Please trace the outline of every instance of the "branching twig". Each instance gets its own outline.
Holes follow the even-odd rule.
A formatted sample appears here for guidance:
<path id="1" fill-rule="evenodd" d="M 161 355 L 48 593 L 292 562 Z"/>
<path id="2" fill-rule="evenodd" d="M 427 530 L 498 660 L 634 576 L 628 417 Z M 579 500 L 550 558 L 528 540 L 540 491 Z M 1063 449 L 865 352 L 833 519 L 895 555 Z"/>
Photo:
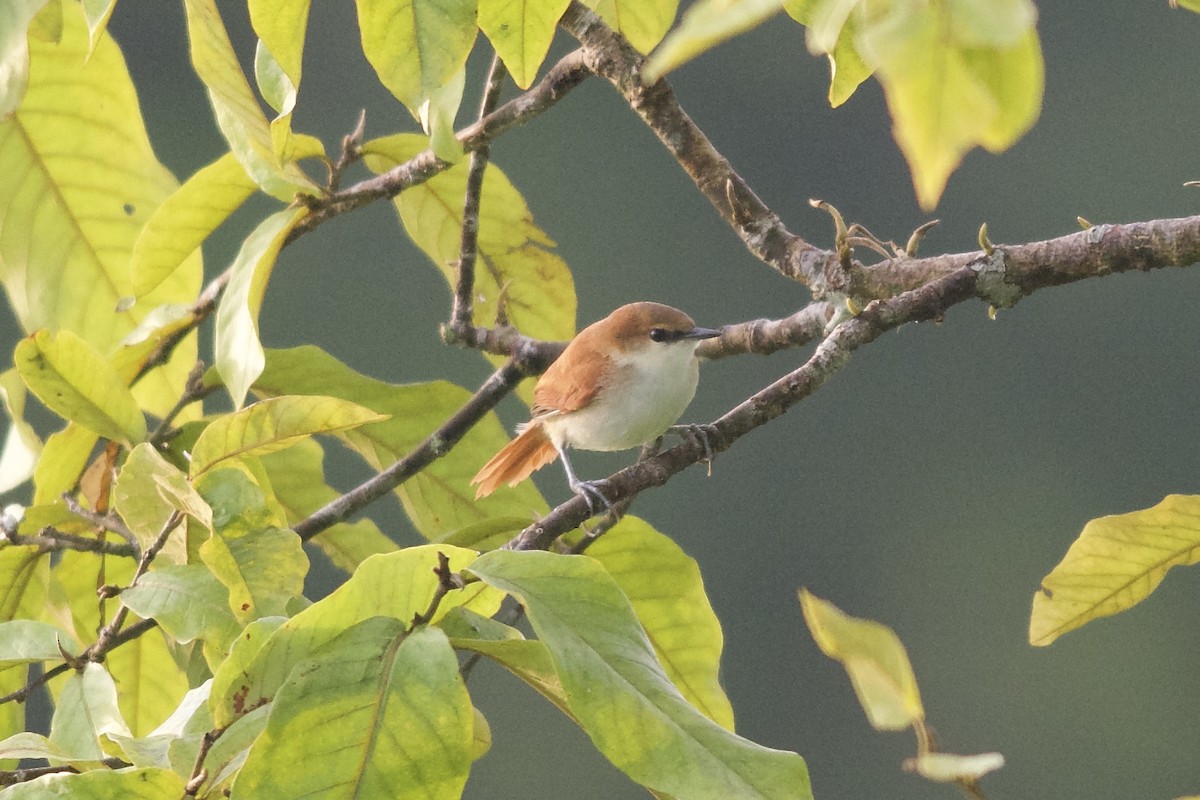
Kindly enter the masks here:
<path id="1" fill-rule="evenodd" d="M 192 771 L 187 782 L 181 800 L 196 796 L 208 777 L 208 771 L 204 766 L 204 762 L 212 746 L 225 732 L 226 728 L 215 728 L 204 733 L 200 742 Z"/>
<path id="2" fill-rule="evenodd" d="M 138 554 L 132 545 L 122 542 L 112 542 L 101 539 L 74 535 L 60 531 L 50 526 L 45 526 L 35 535 L 23 535 L 14 530 L 4 532 L 0 540 L 19 546 L 36 546 L 47 552 L 70 550 L 123 557 L 134 557 Z"/>
<path id="3" fill-rule="evenodd" d="M 581 53 L 576 51 L 567 55 L 553 66 L 539 83 L 521 95 L 506 103 L 485 118 L 459 132 L 457 137 L 466 152 L 474 151 L 503 133 L 530 120 L 557 102 L 591 74 Z M 425 151 L 386 172 L 348 187 L 314 203 L 313 211 L 290 230 L 285 243 L 290 243 L 332 218 L 369 204 L 375 200 L 394 197 L 402 191 L 448 169 L 452 164 L 437 158 L 430 149 Z"/>
<path id="4" fill-rule="evenodd" d="M 490 155 L 490 144 L 485 141 L 471 153 L 465 191 L 458 272 L 450 321 L 442 336 L 448 342 L 461 341 L 463 336 L 472 331 L 474 279 L 480 218 L 481 199 L 484 176 Z M 481 123 L 495 110 L 506 75 L 506 70 L 498 54 L 494 53 L 482 98 L 478 118 Z"/>

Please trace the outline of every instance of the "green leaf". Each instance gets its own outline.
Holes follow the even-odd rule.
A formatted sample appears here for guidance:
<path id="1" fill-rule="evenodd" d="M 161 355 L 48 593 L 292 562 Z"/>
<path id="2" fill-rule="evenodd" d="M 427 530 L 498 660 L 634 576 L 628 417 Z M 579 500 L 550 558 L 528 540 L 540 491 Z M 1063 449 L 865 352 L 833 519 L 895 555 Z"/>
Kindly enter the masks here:
<path id="1" fill-rule="evenodd" d="M 481 194 L 478 240 L 479 265 L 487 267 L 476 270 L 473 322 L 484 327 L 494 325 L 502 308 L 510 323 L 531 337 L 553 341 L 570 339 L 574 334 L 576 303 L 573 280 L 566 265 L 554 251 L 554 243 L 535 223 L 521 194 L 494 164 L 487 165 Z M 455 264 L 460 256 L 463 197 L 465 193 L 467 166 L 464 162 L 400 194 L 394 201 L 408 234 L 437 266 L 452 289 L 456 282 Z M 422 136 L 401 134 L 365 142 L 363 149 L 368 168 L 381 173 L 426 149 Z"/>
<path id="2" fill-rule="evenodd" d="M 697 0 L 683 15 L 680 25 L 665 38 L 647 62 L 643 71 L 644 80 L 648 84 L 654 83 L 663 75 L 730 38 L 752 29 L 780 11 L 785 0 Z"/>
<path id="3" fill-rule="evenodd" d="M 1193 565 L 1200 561 L 1200 495 L 1170 495 L 1153 507 L 1124 514 L 1101 517 L 1087 523 L 1060 563 L 1045 577 L 1033 598 L 1029 637 L 1032 645 L 1047 646 L 1060 636 L 1095 619 L 1124 611 L 1146 598 L 1159 584 L 1172 567 Z"/>
<path id="4" fill-rule="evenodd" d="M 250 749 L 265 729 L 271 707 L 263 707 L 250 712 L 233 722 L 217 742 L 213 745 L 203 763 L 211 776 L 207 787 L 208 793 L 205 797 L 214 798 L 228 797 L 230 792 Z M 195 752 L 181 753 L 173 761 L 176 771 L 182 774 L 189 774 L 195 762 Z"/>
<path id="5" fill-rule="evenodd" d="M 415 615 L 426 611 L 437 588 L 437 578 L 433 572 L 440 551 L 449 558 L 451 569 L 457 571 L 470 564 L 476 556 L 476 552 L 443 545 L 425 545 L 371 557 L 363 562 L 353 576 L 327 597 L 313 604 L 285 623 L 254 656 L 251 662 L 232 676 L 222 668 L 215 683 L 211 704 L 215 724 L 224 726 L 244 712 L 269 702 L 298 664 L 310 658 L 343 631 L 369 618 L 379 616 L 390 617 L 408 625 Z M 445 595 L 434 615 L 433 624 L 455 607 L 466 606 L 487 617 L 498 610 L 503 595 L 479 582 Z"/>
<path id="6" fill-rule="evenodd" d="M 140 305 L 117 311 L 118 301 L 133 294 L 129 267 L 131 250 L 145 221 L 178 184 L 156 159 L 147 137 L 135 90 L 118 47 L 103 33 L 88 60 L 89 36 L 79 4 L 67 3 L 62 16 L 61 40 L 30 39 L 30 84 L 19 110 L 0 124 L 0 173 L 12 179 L 0 181 L 0 275 L 17 319 L 25 331 L 70 329 L 105 355 L 155 307 L 164 303 L 192 303 L 201 284 L 202 266 L 199 256 L 190 259 Z M 141 380 L 134 394 L 148 411 L 161 415 L 178 399 L 185 379 L 197 356 L 194 337 L 178 346 L 169 363 Z"/>
<path id="7" fill-rule="evenodd" d="M 224 649 L 241 629 L 229 608 L 229 591 L 202 565 L 189 564 L 161 567 L 147 573 L 133 586 L 121 593 L 122 602 L 143 618 L 154 618 L 177 642 L 185 644 L 199 638 L 211 640 L 217 648 Z"/>
<path id="8" fill-rule="evenodd" d="M 343 432 L 338 436 L 378 471 L 412 451 L 470 399 L 471 392 L 447 382 L 399 385 L 390 384 L 359 374 L 314 346 L 290 349 L 270 351 L 266 369 L 255 386 L 255 392 L 266 395 L 331 393 L 390 417 L 386 421 Z M 477 501 L 468 481 L 483 464 L 509 440 L 495 414 L 488 414 L 450 451 L 396 489 L 415 527 L 430 539 L 496 516 L 521 516 L 526 519 L 548 508 L 531 482 Z"/>
<path id="9" fill-rule="evenodd" d="M 199 475 L 227 459 L 269 453 L 284 449 L 316 433 L 331 433 L 385 420 L 386 416 L 354 403 L 334 397 L 322 396 L 292 395 L 261 400 L 244 409 L 218 418 L 207 427 L 195 444 L 192 454 L 191 471 L 193 476 Z"/>
<path id="10" fill-rule="evenodd" d="M 442 626 L 449 636 L 454 647 L 487 656 L 506 668 L 544 696 L 566 715 L 574 720 L 564 688 L 548 649 L 542 642 L 526 640 L 520 632 L 513 628 L 464 609 L 455 609 L 444 617 Z"/>
<path id="11" fill-rule="evenodd" d="M 626 596 L 598 563 L 590 558 L 538 552 L 494 551 L 481 555 L 468 570 L 494 587 L 521 597 L 535 632 L 549 650 L 573 714 L 601 752 L 632 779 L 654 791 L 692 800 L 738 798 L 811 798 L 806 765 L 797 754 L 768 749 L 744 739 L 717 725 L 688 703 L 663 672 Z"/>
<path id="12" fill-rule="evenodd" d="M 418 118 L 421 106 L 438 90 L 446 86 L 465 64 L 476 37 L 476 0 L 356 0 L 363 51 L 384 86 Z"/>
<path id="13" fill-rule="evenodd" d="M 734 730 L 733 710 L 719 682 L 719 669 L 723 640 L 722 629 L 705 593 L 698 563 L 683 552 L 677 544 L 639 518 L 626 516 L 614 528 L 588 548 L 587 554 L 601 563 L 631 603 L 666 674 L 689 702 L 722 727 Z"/>
<path id="14" fill-rule="evenodd" d="M 648 53 L 662 40 L 674 21 L 678 6 L 678 0 L 583 0 L 583 4 L 594 11 L 606 24 L 626 37 L 633 46 L 643 53 Z"/>
<path id="15" fill-rule="evenodd" d="M 34 504 L 62 503 L 61 497 L 64 493 L 72 490 L 86 466 L 99 437 L 90 430 L 76 423 L 71 423 L 62 430 L 48 437 L 34 471 Z"/>
<path id="16" fill-rule="evenodd" d="M 569 4 L 570 0 L 479 0 L 478 15 L 478 26 L 488 38 L 506 66 L 514 81 L 522 89 L 528 89 L 532 84 L 547 54 L 559 20 Z"/>
<path id="17" fill-rule="evenodd" d="M 138 236 L 132 252 L 132 291 L 136 297 L 146 296 L 187 263 L 187 259 L 213 231 L 250 197 L 256 187 L 232 153 L 227 153 L 195 173 L 153 212 Z"/>
<path id="18" fill-rule="evenodd" d="M 826 655 L 842 663 L 872 726 L 879 730 L 900 730 L 924 719 L 924 712 L 916 682 L 905 648 L 893 631 L 880 623 L 847 615 L 829 602 L 816 597 L 806 590 L 801 590 L 799 596 L 805 620 L 817 644 Z"/>
<path id="19" fill-rule="evenodd" d="M 297 192 L 318 193 L 318 188 L 290 159 L 291 153 L 277 158 L 270 127 L 240 66 L 214 0 L 185 0 L 192 62 L 199 76 L 208 89 L 218 124 L 233 153 L 252 180 L 265 192 L 289 203 Z"/>
<path id="20" fill-rule="evenodd" d="M 855 32 L 857 24 L 852 17 L 847 23 L 833 50 L 828 55 L 831 73 L 829 100 L 831 107 L 838 107 L 847 101 L 862 83 L 873 74 L 874 70 L 865 63 L 857 48 Z"/>
<path id="21" fill-rule="evenodd" d="M 89 55 L 106 29 L 109 20 L 116 4 L 116 0 L 82 0 L 82 4 L 89 31 L 90 46 Z"/>
<path id="22" fill-rule="evenodd" d="M 237 619 L 242 625 L 262 616 L 285 615 L 288 602 L 302 594 L 304 580 L 309 564 L 298 536 L 289 529 L 280 527 L 263 492 L 245 472 L 239 469 L 221 469 L 206 473 L 196 487 L 214 509 L 214 534 L 200 546 L 200 557 L 220 582 L 229 588 L 228 605 Z"/>
<path id="23" fill-rule="evenodd" d="M 216 313 L 216 335 L 215 354 L 216 366 L 236 406 L 240 408 L 250 386 L 262 371 L 265 359 L 259 338 L 257 321 L 267 283 L 279 253 L 290 230 L 307 212 L 301 208 L 278 211 L 264 220 L 246 239 L 230 268 L 231 276 Z"/>
<path id="24" fill-rule="evenodd" d="M 0 623 L 0 671 L 14 666 L 48 660 L 62 660 L 62 650 L 73 655 L 80 649 L 71 636 L 53 625 L 26 619 L 17 619 Z"/>
<path id="25" fill-rule="evenodd" d="M 293 146 L 291 119 L 301 78 L 303 49 L 311 0 L 252 0 L 248 4 L 252 24 L 260 39 L 255 58 L 255 72 L 260 91 L 278 115 L 269 123 L 275 158 L 283 158 Z"/>
<path id="26" fill-rule="evenodd" d="M 142 443 L 133 449 L 122 466 L 113 489 L 114 507 L 144 550 L 158 537 L 171 514 L 177 511 L 191 516 L 207 528 L 213 527 L 212 510 L 191 485 L 183 473 L 167 461 L 148 443 Z M 156 563 L 187 563 L 187 550 L 183 535 L 179 533 L 170 536 Z"/>
<path id="27" fill-rule="evenodd" d="M 442 87 L 431 93 L 418 109 L 418 118 L 424 131 L 430 138 L 430 147 L 437 158 L 452 163 L 460 161 L 463 155 L 463 147 L 456 137 L 454 126 L 456 114 L 460 106 L 465 85 L 466 70 L 465 65 Z"/>
<path id="28" fill-rule="evenodd" d="M 5 789 L 4 800 L 45 800 L 49 798 L 72 798 L 76 800 L 159 800 L 181 796 L 185 787 L 183 778 L 167 770 L 147 768 L 127 768 L 118 770 L 98 769 L 78 774 L 60 773 L 43 776 Z"/>
<path id="29" fill-rule="evenodd" d="M 98 737 L 109 732 L 127 736 L 132 735 L 118 708 L 116 685 L 105 667 L 97 663 L 86 663 L 82 669 L 69 675 L 56 699 L 56 708 L 51 720 L 50 740 L 75 758 L 102 760 L 105 756 Z"/>
<path id="30" fill-rule="evenodd" d="M 288 525 L 293 525 L 336 498 L 341 494 L 325 483 L 323 465 L 324 449 L 316 440 L 305 440 L 286 450 L 262 456 L 261 462 L 269 477 L 276 498 L 285 509 Z M 338 568 L 350 574 L 366 558 L 377 553 L 394 552 L 398 547 L 369 518 L 363 517 L 352 523 L 346 522 L 339 523 L 321 532 L 311 540 Z"/>
<path id="31" fill-rule="evenodd" d="M 19 485 L 32 477 L 43 445 L 35 430 L 25 419 L 25 405 L 27 391 L 14 367 L 0 373 L 0 399 L 11 421 L 0 454 L 0 492 L 5 492 Z"/>
<path id="32" fill-rule="evenodd" d="M 50 759 L 56 761 L 79 761 L 72 758 L 70 754 L 47 738 L 39 734 L 28 732 L 19 732 L 0 741 L 0 759 Z M 6 790 L 1 796 L 8 798 L 8 794 Z"/>
<path id="33" fill-rule="evenodd" d="M 6 546 L 0 549 L 0 621 L 6 621 L 21 617 L 39 617 L 44 602 L 49 574 L 50 556 L 36 547 L 22 546 Z"/>
<path id="34" fill-rule="evenodd" d="M 181 747 L 180 740 L 186 737 L 188 746 L 194 741 L 197 751 L 202 735 L 212 728 L 212 722 L 207 710 L 207 703 L 211 682 L 207 681 L 198 687 L 188 691 L 169 717 L 160 725 L 143 738 L 135 738 L 109 733 L 105 737 L 117 745 L 125 759 L 136 766 L 169 769 L 173 766 L 170 757 L 171 747 Z M 197 753 L 193 751 L 191 760 L 187 762 L 185 774 L 190 774 Z"/>
<path id="35" fill-rule="evenodd" d="M 27 42 L 27 32 L 31 22 L 45 4 L 47 0 L 13 0 L 0 6 L 0 120 L 16 109 L 22 100 L 28 83 L 29 57 Z"/>
<path id="36" fill-rule="evenodd" d="M 918 199 L 926 210 L 936 205 L 948 178 L 966 152 L 979 143 L 996 152 L 1008 146 L 1031 126 L 1040 107 L 1043 85 L 1041 53 L 1032 24 L 1032 13 L 1007 12 L 992 17 L 1012 27 L 984 31 L 969 19 L 974 12 L 970 2 L 963 0 L 961 8 L 952 4 L 893 10 L 863 25 L 856 43 L 863 60 L 877 70 L 894 122 L 894 134 L 912 170 Z M 1029 5 L 1026 0 L 1010 0 L 1003 8 Z"/>
<path id="37" fill-rule="evenodd" d="M 85 341 L 69 330 L 62 330 L 55 336 L 46 331 L 40 331 L 20 342 L 13 355 L 16 367 L 27 386 L 47 407 L 70 421 L 77 422 L 100 436 L 128 444 L 139 442 L 147 436 L 145 419 L 132 394 L 111 365 Z"/>
<path id="38" fill-rule="evenodd" d="M 266 707 L 267 699 L 258 698 L 254 703 L 246 703 L 246 696 L 241 687 L 245 684 L 250 667 L 264 645 L 287 620 L 284 616 L 260 618 L 246 625 L 232 643 L 229 653 L 223 662 L 215 669 L 209 697 L 209 709 L 216 725 L 227 727 L 235 720 L 239 720 L 249 713 Z"/>
<path id="39" fill-rule="evenodd" d="M 234 788 L 233 798 L 288 797 L 336 798 L 377 797 L 425 799 L 460 798 L 470 768 L 474 713 L 446 635 L 436 628 L 422 627 L 405 636 L 406 623 L 395 619 L 377 618 L 362 622 L 340 635 L 314 660 L 300 665 L 275 697 L 266 730 L 252 748 Z M 318 727 L 322 735 L 309 735 Z"/>

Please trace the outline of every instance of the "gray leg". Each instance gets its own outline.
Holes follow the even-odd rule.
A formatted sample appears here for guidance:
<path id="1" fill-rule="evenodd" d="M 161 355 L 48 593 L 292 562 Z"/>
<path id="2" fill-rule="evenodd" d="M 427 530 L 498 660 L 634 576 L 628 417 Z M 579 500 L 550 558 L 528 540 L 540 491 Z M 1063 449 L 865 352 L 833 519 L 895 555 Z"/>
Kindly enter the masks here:
<path id="1" fill-rule="evenodd" d="M 602 505 L 605 510 L 612 511 L 614 507 L 599 488 L 607 482 L 603 480 L 591 481 L 583 481 L 578 479 L 570 465 L 566 446 L 555 445 L 567 476 L 570 488 L 574 493 L 583 497 L 588 506 L 590 512 L 594 515 L 599 512 L 598 506 Z"/>

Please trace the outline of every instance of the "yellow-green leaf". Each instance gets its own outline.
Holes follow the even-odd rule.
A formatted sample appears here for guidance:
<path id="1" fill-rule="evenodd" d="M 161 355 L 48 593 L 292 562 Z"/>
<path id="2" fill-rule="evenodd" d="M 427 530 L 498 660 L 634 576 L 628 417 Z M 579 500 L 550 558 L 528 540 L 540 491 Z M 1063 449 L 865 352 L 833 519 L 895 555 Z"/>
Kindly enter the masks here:
<path id="1" fill-rule="evenodd" d="M 406 622 L 377 616 L 344 632 L 311 661 L 298 668 L 276 696 L 265 731 L 251 749 L 234 788 L 233 799 L 301 797 L 392 798 L 399 800 L 449 800 L 460 797 L 469 773 L 475 716 L 455 656 L 442 630 L 423 626 L 405 635 Z"/>
<path id="2" fill-rule="evenodd" d="M 438 158 L 451 163 L 459 162 L 463 155 L 463 147 L 456 137 L 454 127 L 455 117 L 459 108 L 465 86 L 466 67 L 464 66 L 442 87 L 433 91 L 430 95 L 419 107 L 417 115 L 423 129 L 430 138 L 430 147 Z"/>
<path id="3" fill-rule="evenodd" d="M 645 65 L 643 72 L 646 83 L 653 83 L 661 76 L 730 38 L 756 27 L 783 8 L 784 0 L 699 0 L 686 10 L 680 24 L 662 42 Z"/>
<path id="4" fill-rule="evenodd" d="M 105 30 L 116 4 L 116 0 L 82 0 L 82 5 L 89 30 L 90 46 L 93 49 Z"/>
<path id="5" fill-rule="evenodd" d="M 213 523 L 212 512 L 181 471 L 171 464 L 148 443 L 141 443 L 133 449 L 122 466 L 113 489 L 114 507 L 144 550 L 158 537 L 171 514 L 177 512 L 188 514 L 210 530 Z M 187 562 L 187 547 L 181 529 L 170 536 L 166 545 L 159 554 L 159 563 L 183 564 Z"/>
<path id="6" fill-rule="evenodd" d="M 547 54 L 559 20 L 569 4 L 570 0 L 479 0 L 478 25 L 491 42 L 517 85 L 524 90 L 530 87 Z"/>
<path id="7" fill-rule="evenodd" d="M 34 504 L 61 503 L 62 494 L 72 490 L 86 466 L 90 455 L 99 437 L 94 432 L 76 423 L 71 423 L 62 430 L 48 437 L 34 471 L 33 479 L 35 491 Z"/>
<path id="8" fill-rule="evenodd" d="M 893 118 L 894 133 L 911 169 L 918 199 L 926 210 L 935 206 L 950 175 L 968 150 L 981 143 L 996 151 L 1009 145 L 1034 122 L 1042 91 L 1041 55 L 1030 15 L 1017 12 L 1002 13 L 994 17 L 1013 27 L 992 31 L 982 41 L 978 26 L 965 20 L 972 10 L 965 0 L 961 9 L 952 4 L 897 8 L 863 24 L 855 43 L 865 63 L 875 68 Z"/>
<path id="9" fill-rule="evenodd" d="M 828 54 L 831 76 L 829 95 L 830 106 L 835 108 L 846 102 L 863 82 L 873 74 L 873 69 L 864 62 L 857 49 L 854 32 L 856 23 L 851 18 L 847 23 L 833 50 Z"/>
<path id="10" fill-rule="evenodd" d="M 251 385 L 263 369 L 265 359 L 258 335 L 258 316 L 268 280 L 289 231 L 307 212 L 303 209 L 290 209 L 277 212 L 266 219 L 246 238 L 231 268 L 231 277 L 216 313 L 215 329 L 216 333 L 215 354 L 216 366 L 236 406 L 240 408 Z"/>
<path id="11" fill-rule="evenodd" d="M 547 340 L 566 340 L 574 335 L 576 301 L 572 277 L 564 261 L 554 252 L 554 242 L 536 224 L 522 196 L 498 167 L 488 164 L 481 195 L 478 240 L 479 266 L 475 274 L 474 324 L 492 327 L 502 306 L 510 323 L 531 337 Z M 457 283 L 455 265 L 460 255 L 463 198 L 466 184 L 467 166 L 464 162 L 401 194 L 394 200 L 407 233 L 441 271 L 451 288 Z M 423 137 L 402 133 L 365 143 L 366 165 L 381 173 L 426 149 Z"/>
<path id="12" fill-rule="evenodd" d="M 301 78 L 303 49 L 311 0 L 251 0 L 248 4 L 252 24 L 260 39 L 255 60 L 255 72 L 260 91 L 277 113 L 277 117 L 269 124 L 276 158 L 284 158 L 292 146 L 291 116 L 294 109 Z"/>
<path id="13" fill-rule="evenodd" d="M 416 117 L 422 104 L 448 83 L 465 64 L 476 37 L 476 0 L 356 0 L 363 51 L 383 84 Z"/>
<path id="14" fill-rule="evenodd" d="M 719 669 L 724 635 L 705 592 L 698 564 L 674 542 L 641 519 L 626 516 L 611 530 L 588 548 L 587 554 L 601 563 L 629 599 L 667 675 L 685 697 L 708 717 L 729 730 L 734 728 L 733 710 L 719 682 Z"/>
<path id="15" fill-rule="evenodd" d="M 112 366 L 85 341 L 69 330 L 62 330 L 55 336 L 45 331 L 40 331 L 20 342 L 13 355 L 16 367 L 27 386 L 46 406 L 69 421 L 77 422 L 100 436 L 129 444 L 143 440 L 146 435 L 145 419 L 133 395 Z"/>
<path id="16" fill-rule="evenodd" d="M 24 95 L 28 81 L 29 57 L 27 34 L 30 23 L 48 0 L 11 0 L 0 7 L 0 120 L 16 109 Z"/>
<path id="17" fill-rule="evenodd" d="M 195 173 L 153 212 L 134 245 L 132 267 L 134 295 L 141 297 L 152 291 L 185 262 L 186 258 L 234 211 L 254 192 L 255 186 L 232 153 L 227 153 Z"/>
<path id="18" fill-rule="evenodd" d="M 87 663 L 77 672 L 69 675 L 56 700 L 55 711 L 51 720 L 50 741 L 73 756 L 99 761 L 105 757 L 100 744 L 100 736 L 109 732 L 127 736 L 132 734 L 118 710 L 116 684 L 104 666 L 98 663 Z"/>
<path id="19" fill-rule="evenodd" d="M 219 417 L 206 428 L 197 441 L 192 452 L 191 473 L 195 477 L 226 459 L 268 453 L 283 449 L 314 434 L 341 431 L 369 423 L 385 421 L 387 417 L 362 406 L 336 397 L 297 395 L 261 400 L 240 411 Z"/>
<path id="20" fill-rule="evenodd" d="M 80 800 L 157 800 L 181 796 L 184 791 L 184 779 L 175 773 L 164 769 L 131 767 L 115 770 L 107 768 L 91 770 L 77 774 L 67 773 L 50 774 L 5 789 L 4 800 L 45 800 L 49 798 L 76 798 Z"/>
<path id="21" fill-rule="evenodd" d="M 584 0 L 584 5 L 590 8 L 608 25 L 625 36 L 634 47 L 643 53 L 648 53 L 662 40 L 674 21 L 678 6 L 678 0 Z"/>
<path id="22" fill-rule="evenodd" d="M 821 599 L 802 589 L 799 594 L 805 620 L 815 641 L 826 655 L 842 663 L 872 726 L 879 730 L 901 730 L 924 718 L 924 713 L 914 674 L 903 644 L 891 629 L 877 622 L 849 616 L 827 601 Z"/>
<path id="23" fill-rule="evenodd" d="M 292 525 L 338 497 L 340 493 L 326 483 L 322 464 L 324 451 L 320 443 L 311 439 L 301 441 L 286 450 L 264 455 L 260 460 L 269 478 L 276 498 L 285 509 L 288 523 Z M 397 545 L 383 533 L 371 519 L 364 517 L 351 522 L 341 522 L 326 529 L 312 539 L 312 544 L 316 546 L 339 568 L 349 574 L 366 558 L 374 554 L 396 551 Z"/>
<path id="24" fill-rule="evenodd" d="M 177 186 L 173 176 L 156 160 L 144 128 L 137 97 L 120 51 L 107 33 L 101 34 L 88 60 L 89 35 L 81 8 L 75 2 L 63 6 L 61 39 L 54 41 L 30 37 L 30 85 L 19 110 L 0 124 L 0 208 L 0 275 L 17 318 L 25 331 L 70 329 L 105 355 L 158 304 L 193 302 L 202 277 L 201 259 L 193 257 L 140 304 L 117 311 L 119 299 L 133 295 L 129 266 L 132 247 L 147 218 Z M 141 380 L 134 394 L 147 410 L 161 415 L 177 400 L 196 353 L 194 338 L 178 346 L 169 363 Z"/>
<path id="25" fill-rule="evenodd" d="M 451 570 L 458 571 L 472 563 L 477 556 L 476 552 L 446 545 L 422 545 L 371 557 L 364 561 L 354 575 L 331 594 L 300 612 L 285 623 L 248 659 L 239 654 L 239 662 L 245 666 L 235 672 L 222 669 L 214 685 L 210 703 L 215 723 L 223 726 L 250 710 L 269 702 L 298 664 L 312 657 L 342 632 L 372 617 L 388 617 L 409 625 L 414 615 L 426 612 L 439 582 L 433 570 L 438 564 L 438 553 L 448 557 Z M 454 607 L 465 606 L 484 616 L 490 616 L 499 609 L 503 594 L 479 582 L 444 595 L 430 623 L 435 624 Z"/>
<path id="26" fill-rule="evenodd" d="M 317 187 L 294 163 L 277 157 L 269 124 L 240 66 L 214 0 L 185 0 L 192 62 L 197 73 L 208 89 L 218 124 L 233 153 L 247 173 L 263 191 L 281 200 L 291 201 L 297 192 L 317 193 Z"/>
<path id="27" fill-rule="evenodd" d="M 402 385 L 390 384 L 359 374 L 314 346 L 270 351 L 266 370 L 255 385 L 255 392 L 264 395 L 336 393 L 340 397 L 391 417 L 384 422 L 367 425 L 338 435 L 376 470 L 383 470 L 417 447 L 472 397 L 470 391 L 444 381 Z M 476 501 L 469 480 L 490 457 L 508 442 L 508 436 L 494 414 L 488 414 L 451 450 L 397 488 L 397 493 L 416 528 L 431 540 L 474 523 L 499 516 L 521 516 L 529 520 L 532 514 L 543 513 L 548 508 L 531 481 Z"/>
<path id="28" fill-rule="evenodd" d="M 806 26 L 806 41 L 809 51 L 815 55 L 827 55 L 831 72 L 829 99 L 832 107 L 838 107 L 848 99 L 862 82 L 872 74 L 873 69 L 863 62 L 855 43 L 857 25 L 853 11 L 861 6 L 859 0 L 788 0 L 783 7 L 792 18 Z"/>
<path id="29" fill-rule="evenodd" d="M 1031 644 L 1046 646 L 1060 636 L 1095 619 L 1124 611 L 1147 597 L 1160 584 L 1169 568 L 1200 563 L 1200 495 L 1169 495 L 1156 506 L 1124 514 L 1101 517 L 1088 522 L 1061 562 L 1044 578 L 1038 591 L 1034 593 L 1029 635 Z"/>

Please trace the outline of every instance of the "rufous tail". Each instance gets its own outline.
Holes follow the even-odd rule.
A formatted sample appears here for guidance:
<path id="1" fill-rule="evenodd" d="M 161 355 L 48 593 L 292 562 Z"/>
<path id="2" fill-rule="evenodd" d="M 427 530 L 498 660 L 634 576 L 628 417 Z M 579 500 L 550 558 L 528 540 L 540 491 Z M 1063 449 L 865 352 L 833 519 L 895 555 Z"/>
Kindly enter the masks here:
<path id="1" fill-rule="evenodd" d="M 517 436 L 488 461 L 472 479 L 471 483 L 479 485 L 476 494 L 477 499 L 491 494 L 502 484 L 514 486 L 527 478 L 535 471 L 555 460 L 558 454 L 552 442 L 546 435 L 541 425 L 534 423 L 519 431 Z"/>

